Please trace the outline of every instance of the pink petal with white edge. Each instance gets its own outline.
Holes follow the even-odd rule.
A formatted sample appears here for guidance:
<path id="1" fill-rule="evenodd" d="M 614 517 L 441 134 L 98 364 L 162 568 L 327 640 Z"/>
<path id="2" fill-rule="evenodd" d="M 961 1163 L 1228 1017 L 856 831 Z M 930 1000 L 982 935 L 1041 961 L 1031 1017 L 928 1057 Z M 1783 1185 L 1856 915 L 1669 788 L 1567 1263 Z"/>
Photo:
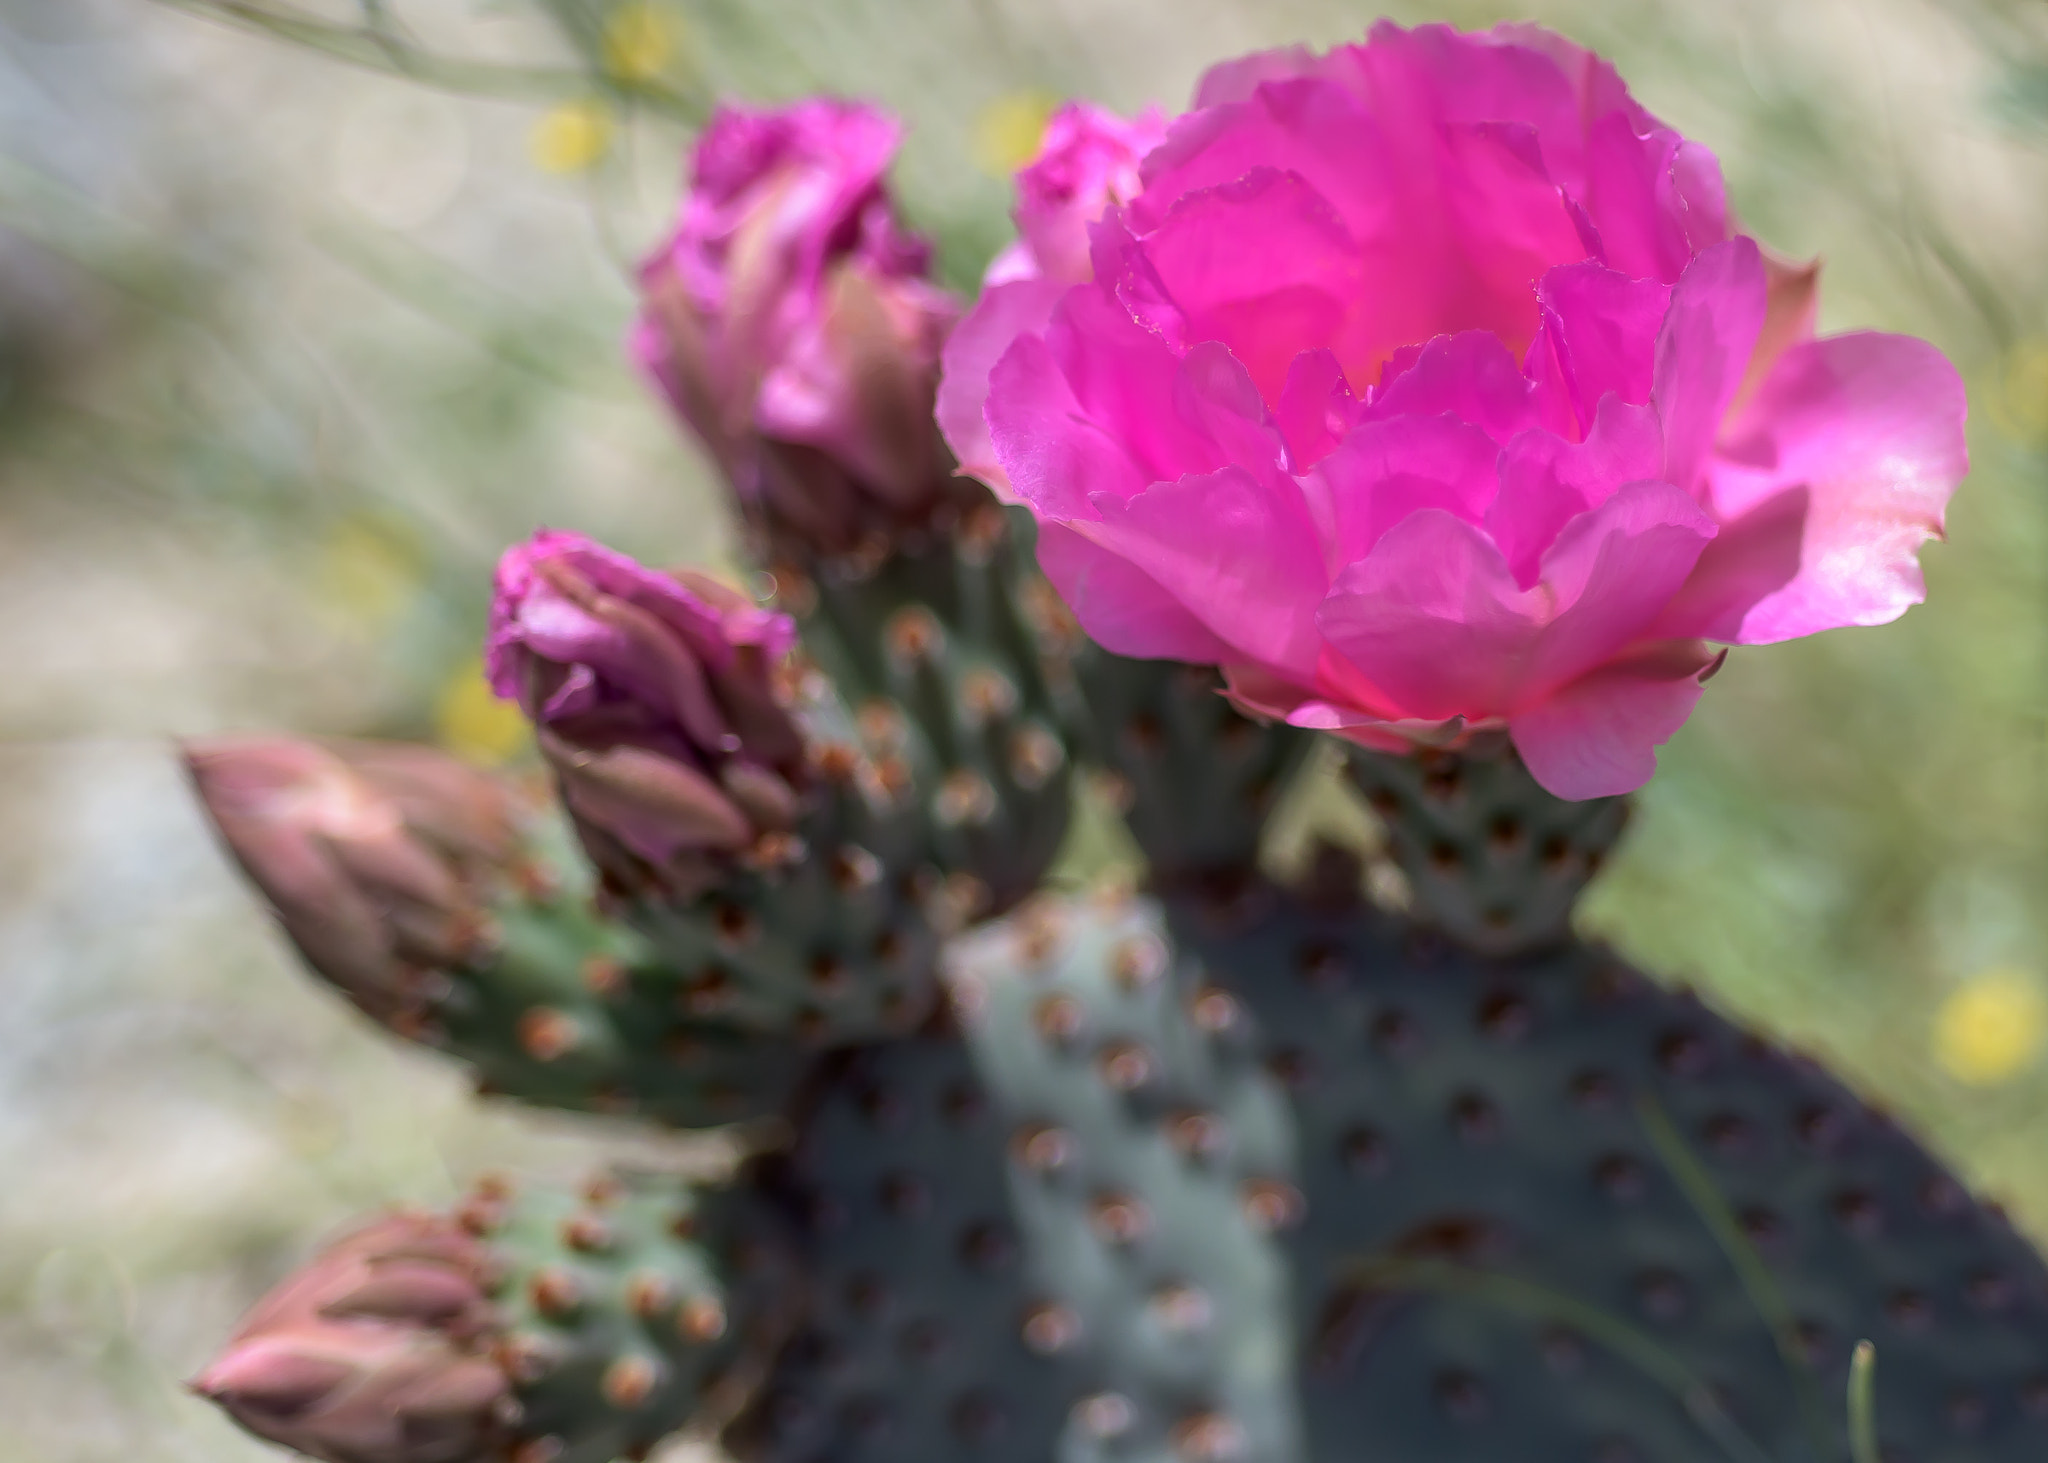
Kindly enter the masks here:
<path id="1" fill-rule="evenodd" d="M 1710 477 L 1712 508 L 1728 526 L 1729 553 L 1707 555 L 1668 624 L 1679 632 L 1746 644 L 1772 643 L 1840 626 L 1886 624 L 1925 597 L 1917 551 L 1927 539 L 1941 536 L 1946 503 L 1968 470 L 1965 387 L 1953 365 L 1931 344 L 1901 336 L 1862 332 L 1807 342 L 1787 350 L 1730 429 Z"/>
<path id="2" fill-rule="evenodd" d="M 987 288 L 971 311 L 952 332 L 941 357 L 942 372 L 937 397 L 936 416 L 941 432 L 958 460 L 960 473 L 981 480 L 1006 501 L 1017 501 L 995 451 L 985 413 L 992 370 L 1019 335 L 1043 330 L 1066 286 L 1056 282 L 1032 279 Z"/>
<path id="3" fill-rule="evenodd" d="M 1655 750 L 1683 725 L 1698 699 L 1702 683 L 1721 662 L 1698 641 L 1657 643 L 1632 656 L 1610 663 L 1509 720 L 1512 741 L 1538 783 L 1558 797 L 1575 800 L 1629 793 L 1646 783 L 1657 768 Z"/>

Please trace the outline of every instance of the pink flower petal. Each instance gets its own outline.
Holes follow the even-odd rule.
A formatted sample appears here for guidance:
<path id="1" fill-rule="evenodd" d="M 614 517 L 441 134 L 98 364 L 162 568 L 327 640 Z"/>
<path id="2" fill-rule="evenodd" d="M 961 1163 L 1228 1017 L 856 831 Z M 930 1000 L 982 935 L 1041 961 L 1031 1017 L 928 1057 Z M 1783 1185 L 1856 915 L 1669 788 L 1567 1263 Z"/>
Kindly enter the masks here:
<path id="1" fill-rule="evenodd" d="M 1332 207 L 1298 175 L 1257 168 L 1231 184 L 1195 192 L 1179 200 L 1142 245 L 1145 257 L 1184 318 L 1189 339 L 1222 341 L 1246 365 L 1267 401 L 1277 401 L 1296 355 L 1332 344 L 1363 284 L 1357 245 Z"/>
<path id="2" fill-rule="evenodd" d="M 1541 582 L 1532 589 L 1518 585 L 1500 551 L 1480 529 L 1438 509 L 1423 509 L 1392 528 L 1370 554 L 1340 574 L 1317 618 L 1332 647 L 1413 717 L 1509 715 L 1592 669 L 1636 639 L 1683 581 L 1714 532 L 1712 524 L 1687 497 L 1664 483 L 1631 484 L 1567 526 L 1545 557 Z"/>
<path id="3" fill-rule="evenodd" d="M 1500 454 L 1500 490 L 1485 513 L 1485 527 L 1504 554 L 1518 584 L 1526 589 L 1537 580 L 1544 556 L 1566 523 L 1601 503 L 1623 484 L 1655 478 L 1661 468 L 1663 449 L 1661 429 L 1652 408 L 1628 404 L 1611 392 L 1603 401 L 1586 441 L 1576 444 L 1541 430 L 1521 434 Z"/>
<path id="4" fill-rule="evenodd" d="M 1651 400 L 1656 340 L 1667 310 L 1671 289 L 1655 280 L 1634 279 L 1591 261 L 1551 269 L 1537 286 L 1543 323 L 1529 355 L 1529 373 L 1547 399 L 1545 425 L 1560 435 L 1579 439 L 1590 429 L 1603 398 L 1612 392 L 1625 402 L 1643 405 Z"/>
<path id="5" fill-rule="evenodd" d="M 1665 441 L 1664 479 L 1689 491 L 1703 491 L 1702 478 L 1716 438 L 1760 332 L 1766 309 L 1766 284 L 1760 252 L 1752 239 L 1739 237 L 1702 252 L 1685 271 L 1674 290 L 1657 343 L 1653 395 L 1662 422 Z"/>
<path id="6" fill-rule="evenodd" d="M 1408 516 L 1425 508 L 1445 511 L 1468 523 L 1480 523 L 1498 488 L 1499 447 L 1483 430 L 1449 415 L 1398 417 L 1361 424 L 1301 484 L 1327 549 L 1333 571 L 1367 556 L 1389 530 Z"/>
<path id="7" fill-rule="evenodd" d="M 1144 490 L 1151 477 L 1134 462 L 1121 443 L 1084 412 L 1045 340 L 1029 334 L 1017 338 L 991 371 L 986 417 L 994 450 L 1011 493 L 1043 519 L 1060 520 L 1097 517 L 1091 501 L 1096 496 L 1128 497 Z"/>
<path id="8" fill-rule="evenodd" d="M 1586 136 L 1586 187 L 1577 196 L 1599 235 L 1603 262 L 1626 275 L 1675 284 L 1694 255 L 1727 238 L 1726 209 L 1718 166 L 1711 153 L 1658 126 L 1644 135 L 1638 123 L 1615 111 L 1594 119 Z"/>
<path id="9" fill-rule="evenodd" d="M 1536 425 L 1531 384 L 1506 346 L 1491 332 L 1473 330 L 1428 341 L 1413 362 L 1376 392 L 1363 414 L 1369 420 L 1401 415 L 1426 416 L 1448 413 L 1487 432 L 1493 440 L 1503 444 L 1518 433 Z"/>
<path id="10" fill-rule="evenodd" d="M 978 478 L 1006 500 L 1015 501 L 991 440 L 985 412 L 992 369 L 1020 334 L 1043 330 L 1066 286 L 1050 280 L 1026 280 L 985 289 L 973 309 L 952 333 L 942 355 L 942 374 L 938 388 L 936 414 L 941 431 L 958 460 L 960 473 Z"/>
<path id="11" fill-rule="evenodd" d="M 1955 369 L 1933 346 L 1907 337 L 1863 332 L 1808 342 L 1786 351 L 1745 411 L 1730 426 L 1722 455 L 1711 468 L 1711 500 L 1733 543 L 1727 557 L 1706 560 L 1671 622 L 1684 632 L 1746 644 L 1772 643 L 1830 628 L 1888 623 L 1925 596 L 1916 552 L 1927 539 L 1941 536 L 1945 504 L 1968 470 L 1964 386 Z"/>
<path id="12" fill-rule="evenodd" d="M 1503 710 L 1512 704 L 1525 662 L 1541 629 L 1533 596 L 1520 591 L 1494 543 L 1472 524 L 1439 508 L 1425 508 L 1402 519 L 1380 537 L 1372 552 L 1343 571 L 1317 613 L 1318 624 L 1333 648 L 1412 716 L 1431 719 Z"/>
<path id="13" fill-rule="evenodd" d="M 1181 354 L 1134 319 L 1110 290 L 1099 285 L 1074 288 L 1062 297 L 1043 336 L 1071 391 L 1075 410 L 1114 436 L 1149 482 L 1218 469 L 1228 461 L 1199 421 L 1190 419 L 1180 405 L 1186 388 Z"/>
<path id="14" fill-rule="evenodd" d="M 1306 473 L 1331 452 L 1356 423 L 1360 408 L 1337 358 L 1328 349 L 1303 352 L 1292 364 L 1274 413 L 1275 426 L 1282 434 L 1287 449 L 1289 470 L 1297 474 Z"/>
<path id="15" fill-rule="evenodd" d="M 1232 466 L 1215 473 L 1159 483 L 1125 501 L 1104 493 L 1094 498 L 1100 522 L 1075 525 L 1079 532 L 1130 561 L 1239 653 L 1230 657 L 1310 673 L 1319 650 L 1311 592 L 1325 582 L 1322 551 L 1293 480 L 1278 476 L 1264 483 L 1243 467 Z"/>
<path id="16" fill-rule="evenodd" d="M 1629 793 L 1648 781 L 1656 767 L 1655 750 L 1683 725 L 1700 695 L 1701 683 L 1720 662 L 1695 641 L 1658 644 L 1604 666 L 1509 720 L 1515 747 L 1539 784 L 1558 797 L 1575 800 Z"/>
<path id="17" fill-rule="evenodd" d="M 1588 513 L 1567 523 L 1544 556 L 1539 588 L 1531 592 L 1554 604 L 1541 644 L 1527 666 L 1524 696 L 1539 696 L 1583 675 L 1639 638 L 1685 581 L 1716 532 L 1715 524 L 1688 496 L 1665 482 L 1628 483 Z"/>
<path id="18" fill-rule="evenodd" d="M 1061 523 L 1048 521 L 1040 525 L 1037 552 L 1040 566 L 1090 636 L 1106 649 L 1125 656 L 1218 663 L 1231 657 L 1231 648 L 1186 608 L 1128 560 L 1097 545 Z"/>

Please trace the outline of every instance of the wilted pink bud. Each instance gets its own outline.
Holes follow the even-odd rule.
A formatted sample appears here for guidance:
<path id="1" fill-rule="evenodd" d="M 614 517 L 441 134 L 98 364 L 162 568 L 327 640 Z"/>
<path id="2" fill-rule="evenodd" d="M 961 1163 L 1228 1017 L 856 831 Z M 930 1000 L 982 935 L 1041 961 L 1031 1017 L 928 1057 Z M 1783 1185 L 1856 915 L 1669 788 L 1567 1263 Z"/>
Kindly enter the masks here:
<path id="1" fill-rule="evenodd" d="M 957 301 L 928 282 L 929 247 L 899 225 L 882 177 L 901 137 L 897 121 L 877 109 L 839 100 L 813 99 L 783 109 L 720 108 L 700 136 L 677 231 L 642 267 L 643 309 L 631 336 L 631 352 L 723 465 L 751 518 L 776 547 L 803 557 L 846 552 L 877 532 L 924 523 L 953 491 L 931 415 L 940 347 L 958 312 Z"/>
<path id="2" fill-rule="evenodd" d="M 701 574 L 656 572 L 578 535 L 546 530 L 507 551 L 499 563 L 485 662 L 496 693 L 518 702 L 535 725 L 538 743 L 559 777 L 564 801 L 590 853 L 614 885 L 688 895 L 724 860 L 759 851 L 765 837 L 785 832 L 795 819 L 803 756 L 802 738 L 778 696 L 776 678 L 795 635 L 788 617 L 756 607 L 744 595 Z"/>
<path id="3" fill-rule="evenodd" d="M 476 1243 L 450 1220 L 399 1214 L 341 1241 L 257 1303 L 221 1356 L 190 1384 L 254 1434 L 332 1463 L 451 1463 L 489 1456 L 505 1436 L 516 1409 L 510 1381 L 487 1353 L 494 1317 L 484 1289 L 485 1258 Z"/>
<path id="4" fill-rule="evenodd" d="M 504 783 L 433 750 L 414 746 L 360 742 L 313 743 L 285 737 L 206 738 L 185 744 L 184 756 L 198 793 L 231 852 L 270 903 L 284 928 L 312 966 L 378 1021 L 402 1026 L 416 1010 L 419 974 L 460 961 L 474 949 L 485 928 L 482 884 L 508 869 L 518 853 L 513 800 Z"/>

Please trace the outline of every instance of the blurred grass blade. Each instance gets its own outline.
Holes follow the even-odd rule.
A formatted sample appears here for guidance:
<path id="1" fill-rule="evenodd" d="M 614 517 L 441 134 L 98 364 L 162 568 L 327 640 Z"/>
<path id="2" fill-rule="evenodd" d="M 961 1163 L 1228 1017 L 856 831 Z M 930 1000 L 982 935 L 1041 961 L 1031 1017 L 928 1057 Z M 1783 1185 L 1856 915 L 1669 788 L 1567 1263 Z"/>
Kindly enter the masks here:
<path id="1" fill-rule="evenodd" d="M 454 93 L 554 104 L 586 96 L 598 85 L 684 121 L 700 121 L 704 109 L 699 102 L 658 84 L 628 84 L 563 67 L 508 65 L 431 52 L 402 41 L 386 19 L 366 26 L 347 26 L 249 0 L 156 0 L 159 4 L 302 46 L 346 63 Z"/>
<path id="2" fill-rule="evenodd" d="M 1803 1425 L 1817 1461 L 1830 1457 L 1825 1416 L 1813 1373 L 1800 1347 L 1794 1315 L 1765 1262 L 1751 1243 L 1710 1175 L 1691 1151 L 1665 1111 L 1652 1095 L 1644 1093 L 1637 1099 L 1638 1117 L 1659 1157 L 1731 1263 L 1748 1298 L 1770 1332 L 1794 1388 Z"/>
<path id="3" fill-rule="evenodd" d="M 1462 1297 L 1522 1316 L 1576 1328 L 1673 1395 L 1712 1442 L 1735 1463 L 1773 1463 L 1767 1454 L 1717 1401 L 1710 1387 L 1677 1356 L 1646 1333 L 1618 1317 L 1567 1294 L 1521 1278 L 1433 1259 L 1381 1256 L 1359 1262 L 1343 1270 L 1344 1282 L 1361 1290 L 1406 1290 Z"/>
<path id="4" fill-rule="evenodd" d="M 1874 1420 L 1874 1375 L 1876 1354 L 1874 1344 L 1866 1339 L 1858 1343 L 1852 1355 L 1848 1384 L 1848 1414 L 1852 1463 L 1880 1463 Z"/>

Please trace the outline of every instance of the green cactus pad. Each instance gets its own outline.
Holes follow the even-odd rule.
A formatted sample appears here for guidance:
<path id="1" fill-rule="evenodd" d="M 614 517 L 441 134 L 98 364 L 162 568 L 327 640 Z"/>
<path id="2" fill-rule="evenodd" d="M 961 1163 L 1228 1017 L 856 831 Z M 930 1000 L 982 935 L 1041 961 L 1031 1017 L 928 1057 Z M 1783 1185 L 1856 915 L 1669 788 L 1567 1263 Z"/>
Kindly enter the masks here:
<path id="1" fill-rule="evenodd" d="M 1300 1218 L 1291 1118 L 1283 1091 L 1263 1069 L 1233 1002 L 1171 953 L 1156 906 L 1125 897 L 1040 902 L 960 943 L 951 958 L 954 1001 L 978 1072 L 1005 1120 L 1013 1210 L 1041 1307 L 1030 1324 L 1083 1357 L 1090 1391 L 1071 1413 L 1062 1458 L 1287 1458 L 1299 1447 L 1287 1275 L 1272 1235 Z"/>
<path id="2" fill-rule="evenodd" d="M 1031 1343 L 1030 1320 L 1043 1299 L 1026 1273 L 1005 1170 L 1006 1124 L 958 1037 L 940 1033 L 843 1053 L 808 1114 L 795 1148 L 756 1174 L 793 1217 L 805 1263 L 809 1307 L 752 1406 L 723 1437 L 738 1458 L 769 1463 L 930 1463 L 969 1457 L 989 1463 L 1047 1463 L 1070 1407 L 1085 1391 L 1072 1354 Z"/>
<path id="3" fill-rule="evenodd" d="M 1431 935 L 1360 910 L 1321 911 L 1279 899 L 1245 928 L 1216 931 L 1198 907 L 1175 911 L 1209 966 L 1259 1021 L 1266 1063 L 1294 1096 L 1307 1220 L 1287 1236 L 1301 1331 L 1301 1384 L 1312 1458 L 1387 1463 L 1497 1463 L 1501 1458 L 1725 1463 L 1746 1436 L 1771 1460 L 1847 1457 L 1841 1402 L 1853 1345 L 1870 1338 L 1883 1362 L 1875 1412 L 1885 1458 L 1933 1463 L 2019 1463 L 2048 1455 L 2048 1270 L 1999 1214 L 1977 1203 L 1920 1147 L 1811 1064 L 1733 1026 L 1685 995 L 1664 991 L 1605 951 L 1579 946 L 1515 964 L 1470 957 Z"/>
<path id="4" fill-rule="evenodd" d="M 1016 530 L 991 503 L 963 514 L 948 535 L 863 557 L 824 561 L 803 574 L 777 570 L 780 603 L 796 615 L 805 646 L 857 711 L 865 731 L 894 741 L 917 772 L 936 855 L 947 872 L 970 875 L 982 885 L 982 912 L 1001 912 L 1032 892 L 1064 838 L 1070 810 L 1070 767 L 1036 640 L 1013 595 L 1020 566 Z"/>
<path id="5" fill-rule="evenodd" d="M 1222 695 L 1222 679 L 1211 669 L 1163 661 L 1134 661 L 1087 644 L 1072 656 L 1072 669 L 1081 697 L 1072 720 L 1082 757 L 1115 776 L 1116 797 L 1133 835 L 1149 861 L 1151 881 L 1159 888 L 1245 878 L 1256 862 L 1261 831 L 1274 802 L 1313 744 L 1313 733 L 1281 724 L 1256 722 L 1238 713 Z"/>
<path id="6" fill-rule="evenodd" d="M 494 937 L 472 963 L 438 975 L 420 1036 L 473 1066 L 482 1090 L 545 1106 L 647 1118 L 677 1128 L 709 1127 L 776 1114 L 787 1108 L 812 1058 L 793 1038 L 746 1031 L 689 1016 L 676 972 L 655 959 L 639 934 L 592 914 L 586 897 L 558 891 L 550 896 L 506 902 L 496 911 Z"/>
<path id="7" fill-rule="evenodd" d="M 601 1178 L 580 1195 L 549 1191 L 517 1192 L 500 1183 L 484 1184 L 461 1208 L 459 1221 L 488 1244 L 499 1266 L 493 1295 L 503 1324 L 492 1350 L 514 1382 L 520 1405 L 518 1458 L 536 1463 L 598 1463 L 643 1456 L 655 1442 L 692 1420 L 732 1410 L 743 1397 L 755 1353 L 776 1341 L 775 1289 L 766 1260 L 734 1254 L 750 1224 L 729 1213 L 735 1195 L 696 1195 L 678 1179 L 621 1175 Z"/>
<path id="8" fill-rule="evenodd" d="M 1416 920 L 1481 953 L 1510 954 L 1560 945 L 1569 938 L 1573 904 L 1626 827 L 1628 800 L 1617 796 L 1569 803 L 1540 788 L 1504 737 L 1492 734 L 1466 749 L 1399 756 L 1350 747 L 1347 773 L 1386 825 L 1389 852 L 1411 886 Z"/>

